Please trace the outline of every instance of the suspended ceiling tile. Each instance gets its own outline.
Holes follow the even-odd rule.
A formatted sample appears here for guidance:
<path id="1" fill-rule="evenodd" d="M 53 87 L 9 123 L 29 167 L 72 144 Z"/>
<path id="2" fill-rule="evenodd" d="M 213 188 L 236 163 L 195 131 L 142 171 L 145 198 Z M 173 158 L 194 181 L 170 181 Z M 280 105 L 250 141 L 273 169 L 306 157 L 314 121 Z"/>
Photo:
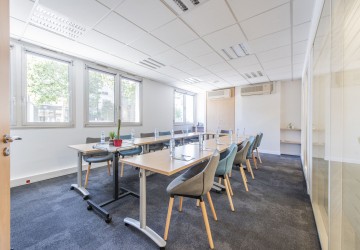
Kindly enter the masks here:
<path id="1" fill-rule="evenodd" d="M 291 57 L 284 57 L 286 58 L 276 59 L 276 60 L 263 63 L 262 64 L 263 67 L 265 71 L 273 69 L 280 68 L 290 65 L 291 65 Z"/>
<path id="2" fill-rule="evenodd" d="M 139 50 L 151 56 L 153 56 L 166 51 L 170 49 L 170 47 L 158 39 L 147 33 L 135 41 L 129 44 L 130 46 Z"/>
<path id="3" fill-rule="evenodd" d="M 239 22 L 249 18 L 276 7 L 289 2 L 289 0 L 228 0 L 229 4 L 233 10 L 237 19 Z"/>
<path id="4" fill-rule="evenodd" d="M 218 54 L 214 53 L 211 53 L 198 57 L 192 59 L 204 67 L 208 66 L 222 62 L 224 62 L 224 59 L 219 56 Z"/>
<path id="5" fill-rule="evenodd" d="M 122 4 L 116 8 L 116 12 L 117 12 L 132 22 L 146 30 L 151 31 L 175 19 L 176 17 L 161 1 L 157 0 L 127 0 Z"/>
<path id="6" fill-rule="evenodd" d="M 228 61 L 232 66 L 238 70 L 241 70 L 241 68 L 247 67 L 251 65 L 255 65 L 259 64 L 259 62 L 255 55 L 250 55 L 248 56 L 239 58 Z"/>
<path id="7" fill-rule="evenodd" d="M 300 54 L 296 55 L 293 56 L 293 63 L 296 64 L 303 64 L 305 60 L 305 52 L 304 54 Z"/>
<path id="8" fill-rule="evenodd" d="M 247 67 L 242 67 L 236 70 L 238 71 L 238 72 L 243 74 L 244 73 L 248 73 L 260 71 L 264 71 L 263 70 L 260 64 L 253 64 L 255 65 L 245 66 Z"/>
<path id="9" fill-rule="evenodd" d="M 307 22 L 293 27 L 293 41 L 294 43 L 299 42 L 305 40 L 307 40 L 309 37 L 310 26 L 311 22 Z"/>
<path id="10" fill-rule="evenodd" d="M 209 71 L 203 68 L 199 68 L 195 69 L 189 70 L 186 72 L 195 77 L 199 77 L 202 78 L 202 76 L 207 75 L 211 74 L 210 73 Z"/>
<path id="11" fill-rule="evenodd" d="M 311 21 L 313 13 L 314 5 L 315 1 L 313 0 L 294 0 L 293 3 L 293 25 L 297 25 L 306 22 Z"/>
<path id="12" fill-rule="evenodd" d="M 252 50 L 252 52 L 257 53 L 266 51 L 280 47 L 291 44 L 291 38 L 290 29 L 286 30 L 282 31 L 265 36 L 248 42 Z"/>
<path id="13" fill-rule="evenodd" d="M 290 65 L 289 65 L 279 68 L 269 70 L 265 70 L 265 71 L 267 75 L 272 74 L 278 74 L 291 73 L 292 69 L 292 66 Z"/>
<path id="14" fill-rule="evenodd" d="M 208 70 L 214 73 L 216 73 L 230 70 L 234 69 L 226 62 L 222 62 L 220 63 L 208 66 L 207 67 Z"/>
<path id="15" fill-rule="evenodd" d="M 241 26 L 245 34 L 249 40 L 253 40 L 257 38 L 277 32 L 285 29 L 290 28 L 290 4 L 285 4 L 276 8 L 246 20 L 240 23 Z"/>
<path id="16" fill-rule="evenodd" d="M 177 50 L 185 55 L 190 58 L 192 58 L 203 55 L 208 54 L 212 52 L 212 50 L 205 42 L 200 39 L 197 39 L 182 45 L 176 48 Z"/>
<path id="17" fill-rule="evenodd" d="M 106 17 L 99 23 L 96 25 L 94 29 L 115 39 L 126 44 L 127 44 L 133 41 L 146 34 L 145 31 L 144 31 L 135 25 L 131 23 L 119 15 L 115 13 L 111 13 Z"/>
<path id="18" fill-rule="evenodd" d="M 122 50 L 125 45 L 98 32 L 93 30 L 90 30 L 83 35 L 83 36 L 78 39 L 79 42 L 93 47 L 100 50 L 110 53 L 113 52 L 112 54 L 117 51 L 122 51 Z"/>
<path id="19" fill-rule="evenodd" d="M 201 66 L 200 66 L 194 62 L 190 60 L 187 59 L 187 60 L 181 62 L 173 65 L 173 67 L 174 67 L 181 70 L 186 72 L 189 71 L 194 70 L 201 69 Z"/>
<path id="20" fill-rule="evenodd" d="M 292 75 L 290 71 L 289 73 L 269 73 L 268 76 L 271 81 L 285 80 L 292 79 Z"/>
<path id="21" fill-rule="evenodd" d="M 240 76 L 238 72 L 234 70 L 228 70 L 230 71 L 225 71 L 217 73 L 216 75 L 222 78 L 233 77 Z"/>
<path id="22" fill-rule="evenodd" d="M 91 0 L 75 0 L 77 1 L 69 0 L 40 0 L 39 3 L 74 20 L 85 26 L 92 27 L 103 17 L 109 12 L 109 9 L 98 2 Z"/>
<path id="23" fill-rule="evenodd" d="M 285 46 L 274 49 L 264 52 L 258 53 L 257 56 L 259 59 L 261 63 L 272 61 L 278 59 L 285 57 L 291 56 L 291 47 L 292 46 L 289 45 Z"/>
<path id="24" fill-rule="evenodd" d="M 123 0 L 96 0 L 106 6 L 110 9 L 113 9 L 114 8 L 123 2 L 125 1 Z"/>
<path id="25" fill-rule="evenodd" d="M 187 58 L 178 52 L 172 49 L 167 51 L 152 57 L 154 59 L 161 63 L 165 64 L 166 65 L 173 65 L 183 61 L 187 60 Z"/>
<path id="26" fill-rule="evenodd" d="M 293 44 L 293 54 L 296 55 L 306 53 L 307 46 L 308 40 L 303 41 L 299 42 Z"/>
<path id="27" fill-rule="evenodd" d="M 192 77 L 190 75 L 183 72 L 177 69 L 172 67 L 173 66 L 166 66 L 158 69 L 156 69 L 156 71 L 162 73 L 162 74 L 170 76 L 177 79 L 184 79 Z"/>
<path id="28" fill-rule="evenodd" d="M 10 2 L 9 0 L 10 8 L 10 17 L 12 17 L 18 19 L 22 21 L 27 22 L 34 4 L 32 1 L 26 0 L 11 0 Z"/>
<path id="29" fill-rule="evenodd" d="M 26 23 L 17 19 L 13 18 L 10 18 L 10 36 L 13 38 L 20 38 L 22 35 L 25 29 L 26 25 Z"/>
<path id="30" fill-rule="evenodd" d="M 128 46 L 123 46 L 123 47 L 118 49 L 118 50 L 113 52 L 115 55 L 126 60 L 128 60 L 134 63 L 137 63 L 149 57 L 145 54 Z M 111 54 L 111 49 L 110 52 Z"/>
<path id="31" fill-rule="evenodd" d="M 218 0 L 214 1 L 208 1 L 204 3 L 198 7 L 194 9 L 189 12 L 182 15 L 182 19 L 187 23 L 201 36 L 205 35 L 233 24 L 237 22 L 236 21 L 230 11 L 224 0 Z"/>
<path id="32" fill-rule="evenodd" d="M 209 43 L 210 46 L 216 50 L 220 50 L 222 49 L 229 48 L 229 47 L 243 42 L 246 41 L 245 37 L 240 28 L 237 24 L 231 26 L 215 32 L 211 34 L 207 35 L 203 37 L 204 40 Z"/>

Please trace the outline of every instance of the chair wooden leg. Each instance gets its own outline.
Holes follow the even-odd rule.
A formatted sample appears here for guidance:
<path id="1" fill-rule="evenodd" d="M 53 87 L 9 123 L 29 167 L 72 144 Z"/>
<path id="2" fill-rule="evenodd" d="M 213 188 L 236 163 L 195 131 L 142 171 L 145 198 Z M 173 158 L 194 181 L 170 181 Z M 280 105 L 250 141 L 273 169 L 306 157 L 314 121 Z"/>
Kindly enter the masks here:
<path id="1" fill-rule="evenodd" d="M 179 198 L 179 212 L 182 212 L 183 198 L 181 195 Z"/>
<path id="2" fill-rule="evenodd" d="M 222 182 L 222 178 L 219 177 L 218 183 L 221 184 Z"/>
<path id="3" fill-rule="evenodd" d="M 262 162 L 259 151 L 257 150 L 259 149 L 256 149 L 257 155 L 258 160 L 259 159 L 260 164 L 262 164 Z"/>
<path id="4" fill-rule="evenodd" d="M 204 202 L 205 201 L 201 201 L 200 203 L 202 211 L 204 221 L 207 234 L 209 243 L 211 249 L 214 249 L 214 245 L 212 237 L 209 223 L 207 214 L 206 209 Z"/>
<path id="5" fill-rule="evenodd" d="M 254 153 L 252 153 L 252 158 L 254 162 L 255 168 L 258 169 L 257 165 L 257 161 L 255 157 Z"/>
<path id="6" fill-rule="evenodd" d="M 229 186 L 227 181 L 228 180 L 224 179 L 225 187 L 228 198 L 230 205 L 231 210 L 234 211 L 235 211 L 234 208 L 231 195 L 229 190 Z"/>
<path id="7" fill-rule="evenodd" d="M 240 170 L 242 177 L 245 188 L 248 193 L 248 188 L 247 183 L 246 176 L 243 168 L 241 164 L 240 166 Z"/>
<path id="8" fill-rule="evenodd" d="M 196 204 L 197 207 L 201 206 L 200 205 L 200 200 L 197 199 Z"/>
<path id="9" fill-rule="evenodd" d="M 89 173 L 90 175 L 91 164 L 89 164 L 88 167 L 85 179 L 85 183 L 84 186 L 86 189 L 88 185 Z"/>
<path id="10" fill-rule="evenodd" d="M 124 169 L 124 164 L 122 161 L 120 173 L 120 177 L 123 177 Z"/>
<path id="11" fill-rule="evenodd" d="M 210 192 L 207 193 L 207 197 L 212 213 L 215 221 L 219 220 L 217 218 L 216 212 L 212 201 L 212 199 L 210 193 Z"/>
<path id="12" fill-rule="evenodd" d="M 251 174 L 252 178 L 253 180 L 254 178 L 254 176 L 251 164 L 250 163 L 249 159 L 247 159 L 246 162 L 247 167 Z"/>
<path id="13" fill-rule="evenodd" d="M 227 181 L 229 186 L 229 190 L 232 197 L 234 195 L 233 192 L 230 181 L 229 177 L 226 175 L 225 176 L 225 177 Z"/>
<path id="14" fill-rule="evenodd" d="M 167 240 L 168 236 L 168 234 L 170 223 L 172 211 L 174 201 L 174 197 L 170 197 L 169 203 L 167 216 L 166 221 L 164 236 L 164 240 Z"/>
<path id="15" fill-rule="evenodd" d="M 110 161 L 107 161 L 108 175 L 111 176 L 110 163 Z"/>

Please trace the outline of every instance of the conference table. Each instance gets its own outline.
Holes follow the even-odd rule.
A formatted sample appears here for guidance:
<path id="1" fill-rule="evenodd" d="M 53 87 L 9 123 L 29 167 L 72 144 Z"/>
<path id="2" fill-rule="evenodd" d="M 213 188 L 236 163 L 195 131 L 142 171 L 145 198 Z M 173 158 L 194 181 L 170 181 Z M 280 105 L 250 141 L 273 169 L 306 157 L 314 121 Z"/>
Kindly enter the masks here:
<path id="1" fill-rule="evenodd" d="M 175 147 L 174 155 L 170 157 L 170 153 L 169 149 L 154 152 L 154 153 L 145 154 L 133 157 L 132 158 L 120 159 L 120 162 L 140 169 L 139 177 L 140 181 L 140 201 L 139 220 L 128 217 L 124 219 L 125 225 L 131 225 L 152 239 L 161 249 L 166 247 L 166 241 L 148 226 L 146 222 L 146 181 L 147 173 L 151 171 L 152 172 L 168 176 L 171 176 L 179 172 L 209 159 L 213 153 L 215 149 L 219 150 L 221 152 L 225 151 L 229 146 L 232 143 L 240 144 L 243 140 L 242 138 L 238 138 L 234 136 L 231 138 L 228 136 L 223 136 L 217 139 L 204 140 L 202 148 L 198 143 L 192 143 L 181 146 Z"/>

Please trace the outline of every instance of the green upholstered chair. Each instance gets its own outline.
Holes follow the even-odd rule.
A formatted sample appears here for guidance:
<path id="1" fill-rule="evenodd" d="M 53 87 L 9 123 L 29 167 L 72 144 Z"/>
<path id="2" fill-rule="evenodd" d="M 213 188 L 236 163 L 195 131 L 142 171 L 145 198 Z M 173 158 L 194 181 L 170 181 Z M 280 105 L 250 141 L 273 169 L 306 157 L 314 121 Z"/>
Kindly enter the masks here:
<path id="1" fill-rule="evenodd" d="M 125 156 L 129 156 L 140 155 L 142 152 L 142 148 L 140 145 L 139 147 L 133 148 L 134 149 L 124 150 L 119 152 L 119 154 L 123 159 Z M 131 135 L 123 135 L 119 137 L 123 140 L 131 140 Z M 120 176 L 123 177 L 124 167 L 124 163 L 121 164 Z"/>
<path id="2" fill-rule="evenodd" d="M 246 191 L 248 191 L 247 178 L 244 171 L 244 167 L 243 164 L 246 164 L 248 170 L 251 174 L 253 179 L 254 179 L 254 177 L 252 169 L 249 161 L 246 156 L 250 146 L 250 144 L 249 140 L 246 140 L 242 142 L 241 148 L 237 153 L 234 160 L 234 165 L 238 167 L 239 167 L 240 171 L 243 181 Z"/>
<path id="3" fill-rule="evenodd" d="M 167 216 L 164 236 L 164 240 L 168 240 L 168 235 L 173 205 L 175 196 L 180 196 L 180 204 L 182 204 L 182 198 L 185 197 L 200 200 L 200 203 L 204 220 L 209 243 L 211 249 L 215 248 L 214 247 L 209 223 L 203 196 L 206 194 L 215 220 L 217 220 L 215 211 L 210 194 L 210 190 L 213 184 L 215 174 L 219 161 L 220 155 L 216 149 L 208 162 L 204 162 L 197 165 L 189 169 L 185 172 L 176 178 L 169 184 L 167 188 L 167 192 L 170 196 L 170 198 Z M 182 209 L 180 206 L 180 211 Z"/>

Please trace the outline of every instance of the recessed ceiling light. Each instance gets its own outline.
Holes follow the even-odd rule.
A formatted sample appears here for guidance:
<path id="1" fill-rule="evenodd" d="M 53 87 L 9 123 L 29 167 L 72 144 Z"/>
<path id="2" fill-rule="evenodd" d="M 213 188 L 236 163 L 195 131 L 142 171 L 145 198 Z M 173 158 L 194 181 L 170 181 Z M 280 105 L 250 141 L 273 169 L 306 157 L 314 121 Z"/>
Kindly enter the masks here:
<path id="1" fill-rule="evenodd" d="M 231 46 L 228 48 L 221 49 L 221 50 L 229 60 L 230 60 L 238 58 L 243 57 L 250 55 L 250 54 L 249 50 L 245 44 L 246 43 L 241 43 Z"/>
<path id="2" fill-rule="evenodd" d="M 248 79 L 260 77 L 264 76 L 264 73 L 261 71 L 260 70 L 256 71 L 247 73 L 239 74 L 246 79 Z"/>
<path id="3" fill-rule="evenodd" d="M 188 12 L 192 10 L 196 7 L 209 0 L 163 0 L 172 10 L 179 14 L 187 13 Z"/>
<path id="4" fill-rule="evenodd" d="M 141 65 L 149 67 L 153 69 L 158 69 L 166 65 L 164 65 L 164 64 L 157 61 L 151 58 L 146 58 L 148 59 L 145 59 L 139 62 Z"/>
<path id="5" fill-rule="evenodd" d="M 182 80 L 185 82 L 189 84 L 192 84 L 202 82 L 202 80 L 201 79 L 192 77 L 193 78 L 189 78 Z"/>
<path id="6" fill-rule="evenodd" d="M 86 27 L 72 20 L 65 16 L 59 14 L 50 9 L 45 7 L 38 4 L 33 11 L 30 19 L 30 23 L 36 26 L 58 34 L 74 40 L 80 37 L 86 31 Z"/>

